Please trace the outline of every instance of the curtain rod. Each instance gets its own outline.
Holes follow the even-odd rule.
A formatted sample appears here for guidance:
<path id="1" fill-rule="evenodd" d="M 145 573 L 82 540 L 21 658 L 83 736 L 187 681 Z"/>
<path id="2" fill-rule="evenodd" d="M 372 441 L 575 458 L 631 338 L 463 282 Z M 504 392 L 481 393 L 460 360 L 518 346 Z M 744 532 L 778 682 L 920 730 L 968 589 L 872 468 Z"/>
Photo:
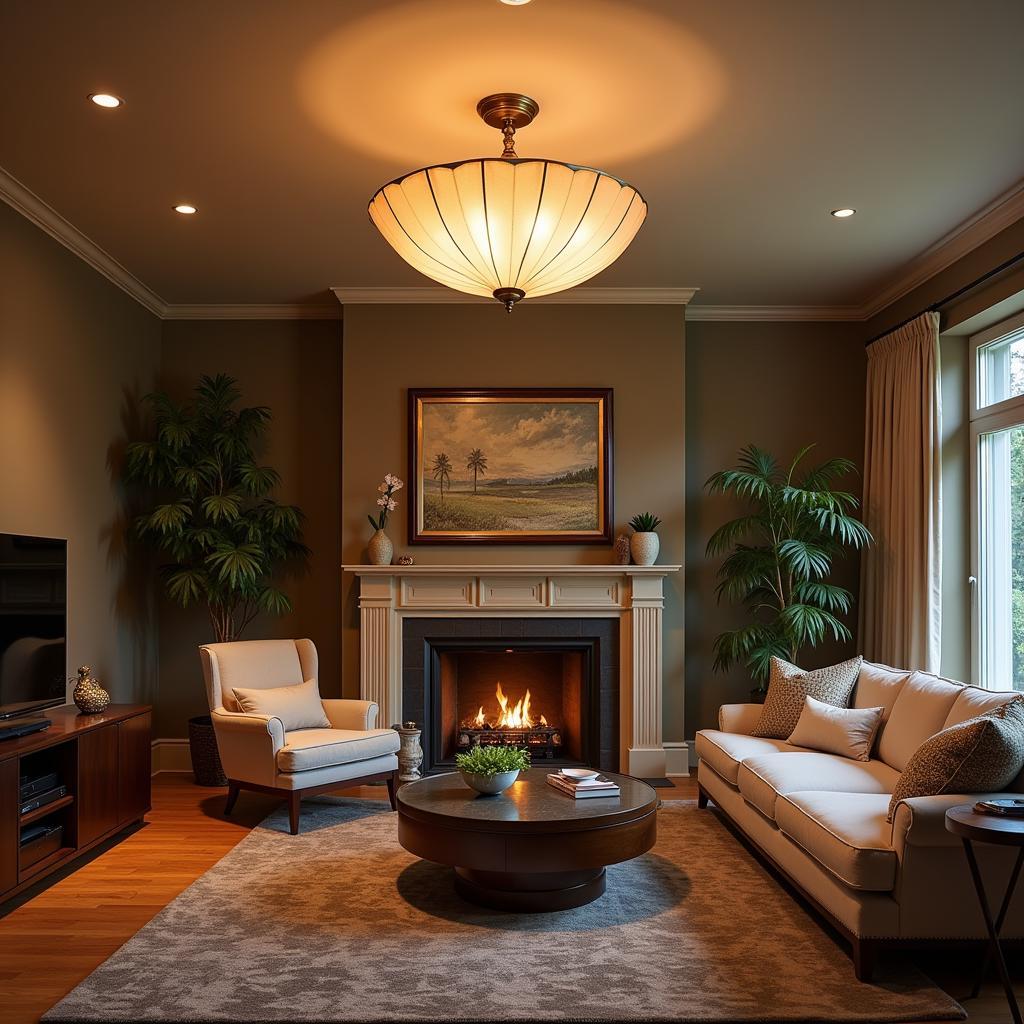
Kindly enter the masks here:
<path id="1" fill-rule="evenodd" d="M 934 311 L 938 311 L 961 296 L 1008 269 L 1015 264 L 1024 259 L 1024 250 L 955 291 L 866 341 L 865 348 L 882 338 L 906 325 L 924 313 Z"/>

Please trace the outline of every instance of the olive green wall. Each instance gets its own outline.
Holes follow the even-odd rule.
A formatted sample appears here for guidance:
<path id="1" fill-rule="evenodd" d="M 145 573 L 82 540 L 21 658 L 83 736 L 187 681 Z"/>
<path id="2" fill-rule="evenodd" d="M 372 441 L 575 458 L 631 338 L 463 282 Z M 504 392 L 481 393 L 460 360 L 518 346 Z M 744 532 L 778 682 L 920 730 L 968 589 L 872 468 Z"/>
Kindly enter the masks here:
<path id="1" fill-rule="evenodd" d="M 738 513 L 739 506 L 720 495 L 708 498 L 702 485 L 713 472 L 734 465 L 738 450 L 751 442 L 787 461 L 805 444 L 815 443 L 818 458 L 847 457 L 863 465 L 866 360 L 859 326 L 840 323 L 810 324 L 689 322 L 687 326 L 686 387 L 686 733 L 690 738 L 700 728 L 714 727 L 720 704 L 749 700 L 750 676 L 742 667 L 721 675 L 712 672 L 714 636 L 746 621 L 741 610 L 715 601 L 716 570 L 721 560 L 708 561 L 703 552 L 713 530 Z M 825 645 L 801 657 L 801 663 L 812 667 L 831 663 L 856 653 L 856 643 Z M 837 566 L 836 581 L 858 593 L 859 560 L 855 554 Z M 859 479 L 850 479 L 848 488 L 859 494 Z M 856 633 L 856 614 L 849 623 Z"/>
<path id="2" fill-rule="evenodd" d="M 261 616 L 250 625 L 246 638 L 310 637 L 320 653 L 320 685 L 325 696 L 340 696 L 339 586 L 341 326 L 338 321 L 293 320 L 255 321 L 165 321 L 160 382 L 176 396 L 186 396 L 201 374 L 226 373 L 238 379 L 245 405 L 269 405 L 273 416 L 263 459 L 279 471 L 283 480 L 276 494 L 280 500 L 298 505 L 305 513 L 304 539 L 312 551 L 308 573 L 285 586 L 296 610 L 283 617 Z M 161 684 L 154 735 L 165 737 L 185 736 L 187 717 L 207 711 L 197 646 L 212 640 L 208 619 L 200 609 L 185 611 L 161 598 L 159 615 Z"/>
<path id="3" fill-rule="evenodd" d="M 615 524 L 620 528 L 633 513 L 650 510 L 663 517 L 661 563 L 682 563 L 684 527 L 684 316 L 682 307 L 648 306 L 550 305 L 526 303 L 507 316 L 497 305 L 348 306 L 344 318 L 342 551 L 346 563 L 364 562 L 369 529 L 365 514 L 373 509 L 377 483 L 388 470 L 407 477 L 406 392 L 409 387 L 613 387 L 614 395 Z M 388 525 L 398 555 L 408 551 L 421 563 L 511 562 L 598 563 L 611 561 L 607 546 L 406 546 L 407 490 L 399 493 L 401 506 Z M 668 577 L 666 589 L 664 671 L 664 723 L 666 740 L 683 740 L 683 582 L 680 574 Z M 346 694 L 358 692 L 358 618 L 354 576 L 344 579 L 343 658 Z"/>
<path id="4" fill-rule="evenodd" d="M 124 542 L 125 509 L 117 479 L 134 400 L 152 387 L 160 361 L 160 322 L 117 287 L 8 206 L 0 202 L 0 464 L 4 486 L 0 487 L 0 531 L 67 538 L 69 563 L 68 670 L 87 662 L 118 701 L 151 702 L 157 693 L 156 637 L 148 568 L 126 550 Z"/>

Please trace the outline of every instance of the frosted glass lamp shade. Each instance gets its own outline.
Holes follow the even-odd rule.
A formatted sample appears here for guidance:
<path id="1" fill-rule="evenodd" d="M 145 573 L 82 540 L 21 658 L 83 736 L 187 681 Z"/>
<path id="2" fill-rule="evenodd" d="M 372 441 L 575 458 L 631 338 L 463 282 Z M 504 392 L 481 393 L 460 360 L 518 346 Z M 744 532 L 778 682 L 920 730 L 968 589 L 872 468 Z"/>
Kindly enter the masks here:
<path id="1" fill-rule="evenodd" d="M 509 309 L 512 301 L 559 292 L 586 281 L 614 262 L 631 242 L 646 217 L 647 204 L 634 187 L 599 170 L 540 159 L 483 158 L 417 170 L 381 188 L 369 203 L 370 218 L 390 245 L 415 269 L 435 281 L 461 292 L 501 299 Z"/>

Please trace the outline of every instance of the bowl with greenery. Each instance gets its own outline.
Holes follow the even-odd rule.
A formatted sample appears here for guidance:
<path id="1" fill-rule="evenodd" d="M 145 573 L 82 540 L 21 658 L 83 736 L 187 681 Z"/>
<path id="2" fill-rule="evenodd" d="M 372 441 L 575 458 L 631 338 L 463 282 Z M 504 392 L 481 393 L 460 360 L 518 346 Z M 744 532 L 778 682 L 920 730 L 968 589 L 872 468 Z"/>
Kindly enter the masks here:
<path id="1" fill-rule="evenodd" d="M 467 752 L 456 754 L 456 765 L 467 785 L 482 795 L 498 795 L 510 787 L 516 780 L 520 772 L 530 768 L 530 754 L 528 750 L 507 746 L 476 746 Z"/>

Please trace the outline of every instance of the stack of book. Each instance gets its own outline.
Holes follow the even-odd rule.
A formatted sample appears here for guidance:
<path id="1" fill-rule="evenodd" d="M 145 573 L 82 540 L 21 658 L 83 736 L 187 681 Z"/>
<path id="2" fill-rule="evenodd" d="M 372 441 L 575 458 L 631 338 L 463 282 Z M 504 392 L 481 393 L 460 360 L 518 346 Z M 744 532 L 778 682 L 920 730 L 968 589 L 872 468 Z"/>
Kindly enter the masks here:
<path id="1" fill-rule="evenodd" d="M 555 788 L 576 799 L 599 797 L 618 797 L 621 790 L 617 784 L 601 776 L 583 780 L 576 780 L 559 773 L 547 774 L 547 782 Z"/>

